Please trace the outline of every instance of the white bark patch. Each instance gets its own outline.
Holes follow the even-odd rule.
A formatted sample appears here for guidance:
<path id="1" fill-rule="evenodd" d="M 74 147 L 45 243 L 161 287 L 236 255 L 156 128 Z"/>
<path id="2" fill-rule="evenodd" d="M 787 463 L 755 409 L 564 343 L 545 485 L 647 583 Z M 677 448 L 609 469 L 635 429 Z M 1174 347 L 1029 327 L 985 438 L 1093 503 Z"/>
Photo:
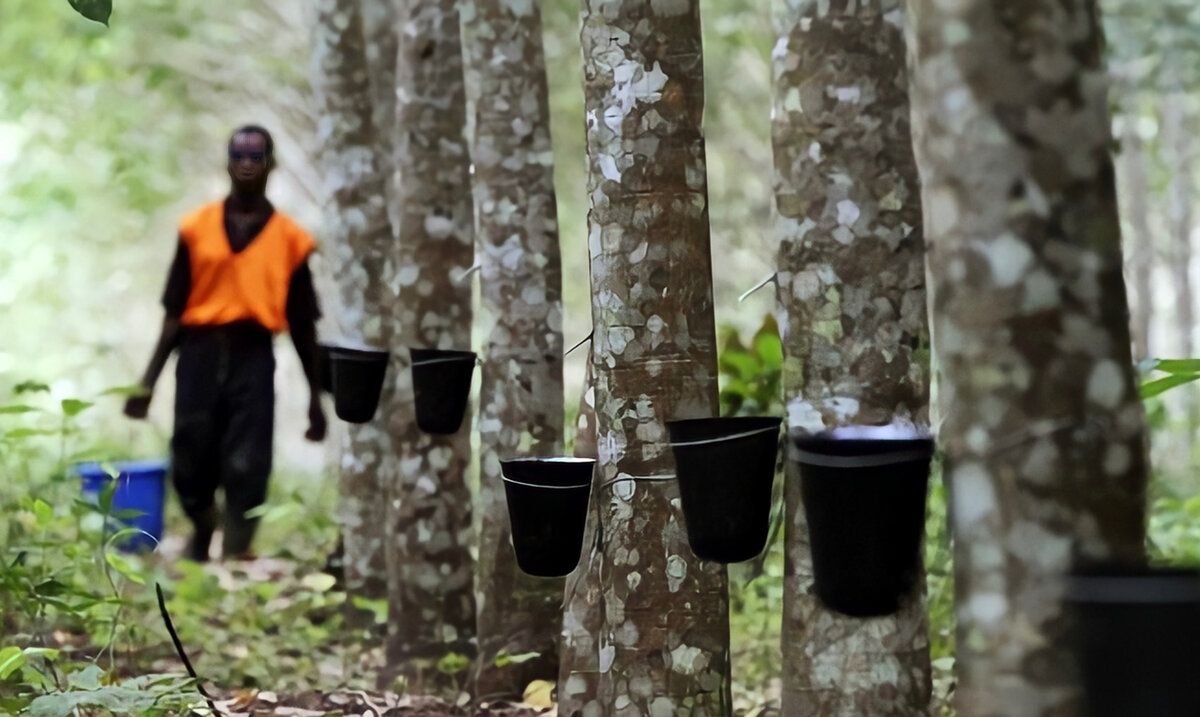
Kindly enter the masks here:
<path id="1" fill-rule="evenodd" d="M 603 177 L 612 181 L 620 181 L 622 176 L 614 158 L 610 155 L 601 155 L 596 159 Z"/>
<path id="2" fill-rule="evenodd" d="M 698 672 L 697 664 L 703 657 L 701 650 L 697 647 L 681 644 L 671 652 L 672 660 L 672 671 L 686 675 L 693 675 Z"/>
<path id="3" fill-rule="evenodd" d="M 533 13 L 533 0 L 503 0 L 511 14 L 517 17 L 526 17 Z M 465 5 L 470 6 L 472 3 L 465 3 L 459 6 Z"/>
<path id="4" fill-rule="evenodd" d="M 975 243 L 975 249 L 987 259 L 995 284 L 1000 287 L 1013 286 L 1021 280 L 1033 259 L 1034 255 L 1026 243 L 1011 234 L 1005 234 L 988 241 Z"/>
<path id="5" fill-rule="evenodd" d="M 825 401 L 825 406 L 828 410 L 832 411 L 837 418 L 838 423 L 850 423 L 857 416 L 861 408 L 860 400 L 848 397 L 833 397 Z"/>
<path id="6" fill-rule="evenodd" d="M 954 469 L 952 474 L 953 488 L 954 519 L 955 525 L 965 529 L 996 510 L 996 499 L 989 475 L 982 465 L 973 462 L 964 464 Z"/>
<path id="7" fill-rule="evenodd" d="M 420 268 L 414 265 L 409 265 L 400 268 L 396 274 L 396 284 L 399 286 L 410 286 L 416 283 L 420 275 Z"/>
<path id="8" fill-rule="evenodd" d="M 1000 625 L 1008 611 L 1008 602 L 1004 594 L 998 593 L 976 593 L 970 597 L 965 608 L 966 612 L 970 615 L 974 623 L 983 627 L 990 627 Z"/>
<path id="9" fill-rule="evenodd" d="M 669 698 L 660 696 L 656 698 L 651 702 L 649 710 L 649 717 L 674 717 L 675 712 L 673 703 Z"/>
<path id="10" fill-rule="evenodd" d="M 854 202 L 848 199 L 843 199 L 837 203 L 837 218 L 838 224 L 845 226 L 851 226 L 858 220 L 861 215 L 861 210 Z"/>
<path id="11" fill-rule="evenodd" d="M 614 639 L 618 644 L 630 647 L 636 646 L 638 639 L 639 632 L 636 625 L 632 622 L 627 620 L 614 633 Z"/>
<path id="12" fill-rule="evenodd" d="M 616 481 L 613 485 L 613 491 L 615 496 L 622 500 L 627 502 L 631 500 L 636 491 L 636 482 L 633 477 L 624 473 L 620 473 L 617 477 Z"/>
<path id="13" fill-rule="evenodd" d="M 670 555 L 667 560 L 666 569 L 666 574 L 669 592 L 677 593 L 683 581 L 687 576 L 688 568 L 686 560 L 678 555 Z"/>
<path id="14" fill-rule="evenodd" d="M 429 237 L 436 239 L 444 239 L 452 235 L 455 227 L 454 223 L 450 218 L 438 215 L 430 214 L 425 217 L 424 224 L 424 228 Z"/>
<path id="15" fill-rule="evenodd" d="M 606 645 L 599 650 L 600 672 L 605 673 L 609 671 L 614 663 L 616 652 L 615 647 L 611 645 Z"/>
<path id="16" fill-rule="evenodd" d="M 633 329 L 628 327 L 615 327 L 608 330 L 608 346 L 612 354 L 619 355 L 623 354 L 630 342 L 633 341 L 636 335 Z"/>
<path id="17" fill-rule="evenodd" d="M 1108 475 L 1117 476 L 1125 474 L 1131 465 L 1132 459 L 1132 454 L 1127 446 L 1119 444 L 1111 444 L 1106 449 L 1103 461 L 1103 469 Z"/>
<path id="18" fill-rule="evenodd" d="M 1110 359 L 1105 359 L 1097 362 L 1089 376 L 1086 391 L 1087 400 L 1109 410 L 1115 410 L 1121 403 L 1125 395 L 1125 388 L 1123 374 L 1120 366 L 1114 361 Z"/>
<path id="19" fill-rule="evenodd" d="M 821 413 L 809 403 L 801 398 L 790 401 L 787 408 L 788 416 L 788 425 L 790 429 L 798 429 L 805 432 L 818 432 L 824 428 L 824 423 Z"/>
<path id="20" fill-rule="evenodd" d="M 856 104 L 860 101 L 862 93 L 860 88 L 856 86 L 850 86 L 846 87 L 839 87 L 834 89 L 834 94 L 839 102 Z"/>

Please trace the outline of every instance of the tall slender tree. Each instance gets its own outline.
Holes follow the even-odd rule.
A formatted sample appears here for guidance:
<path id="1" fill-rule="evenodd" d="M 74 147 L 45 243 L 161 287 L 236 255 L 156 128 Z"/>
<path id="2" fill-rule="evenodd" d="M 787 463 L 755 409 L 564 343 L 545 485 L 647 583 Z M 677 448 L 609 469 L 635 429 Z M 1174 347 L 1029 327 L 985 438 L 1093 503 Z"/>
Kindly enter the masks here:
<path id="1" fill-rule="evenodd" d="M 592 347 L 600 479 L 599 581 L 604 621 L 599 633 L 597 698 L 577 711 L 584 715 L 730 715 L 728 583 L 724 566 L 695 559 L 687 544 L 664 422 L 672 419 L 714 416 L 718 410 L 715 342 L 704 142 L 701 125 L 704 97 L 700 21 L 698 3 L 585 0 L 581 36 L 584 58 L 590 205 L 589 234 L 594 332 Z"/>
<path id="2" fill-rule="evenodd" d="M 775 4 L 778 42 L 774 56 L 775 91 L 773 131 L 780 244 L 778 257 L 777 302 L 784 328 L 784 383 L 790 431 L 815 432 L 840 425 L 901 423 L 928 429 L 929 356 L 919 184 L 912 152 L 903 30 L 903 0 L 848 1 L 787 0 Z M 796 475 L 786 480 L 786 561 L 783 636 L 783 713 L 788 715 L 905 716 L 925 712 L 932 690 L 922 579 L 895 615 L 870 619 L 848 618 L 824 607 L 815 595 L 807 526 Z"/>
<path id="3" fill-rule="evenodd" d="M 556 679 L 563 581 L 525 576 L 515 565 L 499 461 L 521 455 L 548 456 L 562 453 L 564 420 L 561 270 L 546 73 L 539 6 L 526 0 L 479 0 L 463 5 L 462 25 L 465 54 L 476 80 L 472 147 L 476 218 L 480 249 L 482 304 L 489 325 L 484 355 L 480 418 L 481 462 L 479 559 L 476 575 L 477 632 L 479 651 L 476 674 L 477 694 L 520 693 L 532 679 Z M 534 659 L 504 663 L 495 660 L 502 651 L 510 655 L 538 653 Z"/>
<path id="4" fill-rule="evenodd" d="M 436 659 L 449 652 L 471 655 L 475 628 L 471 557 L 468 550 L 471 534 L 471 500 L 465 474 L 470 458 L 469 415 L 458 433 L 451 435 L 423 434 L 416 425 L 409 347 L 470 348 L 472 311 L 470 283 L 454 281 L 473 263 L 473 214 L 469 173 L 469 154 L 464 131 L 466 113 L 459 17 L 455 0 L 403 0 L 398 21 L 401 31 L 397 72 L 397 139 L 394 162 L 400 178 L 393 212 L 399 221 L 395 281 L 398 292 L 391 345 L 401 364 L 394 385 L 398 407 L 385 418 L 398 468 L 388 495 L 389 664 L 409 676 L 419 671 L 423 660 Z"/>
<path id="5" fill-rule="evenodd" d="M 1078 697 L 1062 604 L 1066 573 L 1075 561 L 1143 559 L 1146 462 L 1143 450 L 1143 413 L 1132 371 L 1099 16 L 1094 0 L 1016 3 L 999 0 L 916 0 L 911 6 L 916 48 L 912 95 L 925 220 L 933 344 L 939 363 L 940 440 L 952 497 L 958 615 L 958 714 L 1033 717 L 1075 713 Z"/>
<path id="6" fill-rule="evenodd" d="M 389 211 L 398 208 L 398 203 L 394 198 L 398 180 L 393 160 L 396 131 L 396 98 L 397 94 L 396 77 L 400 29 L 399 20 L 402 0 L 360 0 L 366 37 L 365 55 L 369 72 L 368 78 L 373 99 L 373 122 L 377 132 L 379 160 L 384 168 L 387 185 Z M 397 231 L 399 217 L 392 215 L 393 233 Z"/>
<path id="7" fill-rule="evenodd" d="M 579 563 L 565 581 L 558 681 L 557 686 L 559 713 L 565 717 L 582 715 L 585 706 L 595 703 L 599 681 L 599 640 L 604 622 L 600 580 L 602 557 L 598 550 L 597 536 L 601 520 L 602 504 L 607 498 L 594 474 Z M 582 394 L 580 398 L 573 454 L 578 457 L 598 458 L 593 367 L 590 360 L 586 367 Z"/>
<path id="8" fill-rule="evenodd" d="M 326 189 L 333 205 L 328 209 L 325 250 L 340 290 L 338 324 L 346 337 L 379 347 L 388 346 L 394 295 L 389 287 L 395 274 L 395 246 L 384 196 L 385 163 L 380 161 L 375 149 L 379 138 L 372 119 L 373 104 L 369 86 L 360 0 L 319 0 L 314 41 L 313 84 L 319 99 L 321 118 L 318 135 Z M 375 421 L 350 427 L 341 463 L 341 524 L 343 533 L 345 572 L 348 592 L 368 598 L 383 598 L 387 592 L 384 534 L 385 517 L 383 493 L 393 451 L 385 422 L 391 395 L 387 395 Z"/>

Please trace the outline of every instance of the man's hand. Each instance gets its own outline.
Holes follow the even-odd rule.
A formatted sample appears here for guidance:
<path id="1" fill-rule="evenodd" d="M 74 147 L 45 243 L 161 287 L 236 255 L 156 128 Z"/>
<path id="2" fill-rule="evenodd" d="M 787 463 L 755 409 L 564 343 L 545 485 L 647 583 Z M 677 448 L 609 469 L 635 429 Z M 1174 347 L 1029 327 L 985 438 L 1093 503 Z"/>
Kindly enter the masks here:
<path id="1" fill-rule="evenodd" d="M 130 396 L 127 399 L 124 408 L 124 414 L 130 418 L 139 420 L 147 418 L 149 406 L 152 398 L 152 393 L 148 391 L 142 394 Z"/>
<path id="2" fill-rule="evenodd" d="M 308 415 L 309 421 L 309 427 L 305 434 L 306 439 L 310 441 L 318 442 L 323 440 L 327 431 L 327 421 L 321 404 L 319 391 L 314 391 L 310 399 Z"/>

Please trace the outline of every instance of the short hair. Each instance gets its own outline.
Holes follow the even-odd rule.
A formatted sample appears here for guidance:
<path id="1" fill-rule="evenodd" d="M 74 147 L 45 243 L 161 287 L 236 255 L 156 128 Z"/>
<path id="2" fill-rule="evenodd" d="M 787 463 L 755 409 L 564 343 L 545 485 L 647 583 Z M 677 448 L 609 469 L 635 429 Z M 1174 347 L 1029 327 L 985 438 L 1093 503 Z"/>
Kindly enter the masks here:
<path id="1" fill-rule="evenodd" d="M 273 159 L 274 142 L 272 136 L 268 130 L 261 126 L 254 124 L 248 124 L 237 128 L 230 136 L 229 141 L 230 149 L 232 146 L 233 138 L 240 134 L 258 134 L 264 139 L 265 149 L 265 156 L 270 159 Z"/>

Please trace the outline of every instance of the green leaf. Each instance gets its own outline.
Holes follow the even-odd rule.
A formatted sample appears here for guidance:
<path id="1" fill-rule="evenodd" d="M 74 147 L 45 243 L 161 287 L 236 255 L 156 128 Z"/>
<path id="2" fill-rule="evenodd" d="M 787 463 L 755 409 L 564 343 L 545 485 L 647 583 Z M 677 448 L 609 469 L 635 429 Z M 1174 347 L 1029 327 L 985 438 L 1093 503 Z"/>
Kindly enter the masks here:
<path id="1" fill-rule="evenodd" d="M 471 659 L 459 653 L 451 652 L 446 654 L 437 662 L 436 669 L 443 674 L 450 675 L 460 674 L 470 668 L 471 664 Z"/>
<path id="2" fill-rule="evenodd" d="M 49 579 L 35 586 L 34 591 L 40 596 L 47 596 L 52 597 L 61 595 L 65 593 L 69 590 L 68 586 L 54 579 Z"/>
<path id="3" fill-rule="evenodd" d="M 19 669 L 25 664 L 26 658 L 24 653 L 20 647 L 11 646 L 0 649 L 0 680 L 6 679 Z"/>
<path id="4" fill-rule="evenodd" d="M 112 0 L 68 0 L 72 8 L 84 17 L 88 19 L 108 26 L 108 22 L 112 12 Z"/>
<path id="5" fill-rule="evenodd" d="M 40 526 L 45 527 L 53 518 L 53 507 L 41 499 L 37 499 L 33 505 L 33 512 L 37 519 Z"/>
<path id="6" fill-rule="evenodd" d="M 385 599 L 371 599 L 359 596 L 351 596 L 351 603 L 356 609 L 373 613 L 375 625 L 382 625 L 386 624 L 388 615 L 388 601 Z"/>
<path id="7" fill-rule="evenodd" d="M 39 410 L 35 407 L 27 405 L 17 404 L 12 404 L 14 405 L 0 406 L 0 414 L 16 414 L 32 412 Z"/>
<path id="8" fill-rule="evenodd" d="M 63 399 L 61 403 L 62 409 L 65 415 L 69 417 L 75 416 L 94 405 L 92 402 L 75 399 Z"/>
<path id="9" fill-rule="evenodd" d="M 113 395 L 124 397 L 142 396 L 149 395 L 145 387 L 140 384 L 127 385 L 111 387 L 103 391 L 100 395 L 104 396 Z"/>
<path id="10" fill-rule="evenodd" d="M 8 431 L 3 435 L 7 439 L 21 439 L 39 436 L 50 436 L 57 435 L 56 431 L 45 429 L 37 429 L 24 427 L 20 427 Z"/>
<path id="11" fill-rule="evenodd" d="M 68 683 L 72 690 L 96 690 L 102 687 L 102 679 L 104 675 L 104 670 L 95 664 L 88 664 L 84 669 L 68 674 L 67 677 Z"/>
<path id="12" fill-rule="evenodd" d="M 333 588 L 336 583 L 336 577 L 325 573 L 311 573 L 306 575 L 302 578 L 301 583 L 304 587 L 314 592 L 323 593 Z"/>
<path id="13" fill-rule="evenodd" d="M 145 585 L 145 579 L 132 564 L 125 557 L 114 551 L 110 550 L 105 552 L 106 562 L 119 573 L 131 581 L 139 585 Z M 122 536 L 123 533 L 128 535 L 127 531 L 119 531 L 110 538 L 110 542 Z"/>
<path id="14" fill-rule="evenodd" d="M 1140 396 L 1144 399 L 1156 396 L 1168 390 L 1200 379 L 1200 373 L 1195 374 L 1175 374 L 1169 375 L 1163 378 L 1142 383 L 1140 387 Z"/>
<path id="15" fill-rule="evenodd" d="M 756 335 L 754 339 L 754 348 L 765 370 L 779 370 L 783 362 L 783 355 L 782 344 L 779 336 L 764 331 Z"/>
<path id="16" fill-rule="evenodd" d="M 12 392 L 17 395 L 25 393 L 46 392 L 47 394 L 50 390 L 49 385 L 41 382 L 31 380 L 22 382 L 16 385 Z"/>
<path id="17" fill-rule="evenodd" d="M 1200 374 L 1200 358 L 1193 358 L 1189 359 L 1160 359 L 1156 361 L 1153 367 L 1156 370 L 1172 374 Z"/>

